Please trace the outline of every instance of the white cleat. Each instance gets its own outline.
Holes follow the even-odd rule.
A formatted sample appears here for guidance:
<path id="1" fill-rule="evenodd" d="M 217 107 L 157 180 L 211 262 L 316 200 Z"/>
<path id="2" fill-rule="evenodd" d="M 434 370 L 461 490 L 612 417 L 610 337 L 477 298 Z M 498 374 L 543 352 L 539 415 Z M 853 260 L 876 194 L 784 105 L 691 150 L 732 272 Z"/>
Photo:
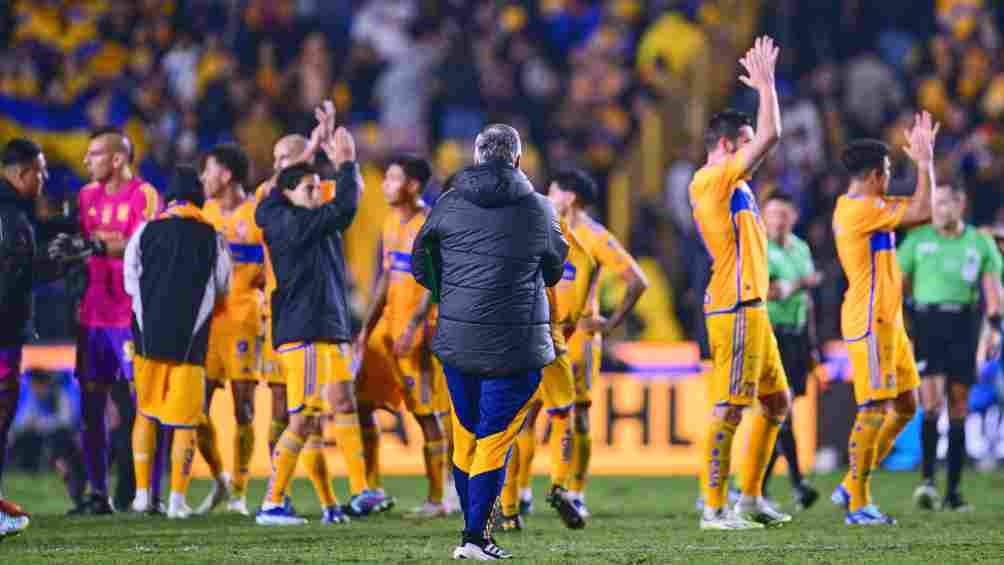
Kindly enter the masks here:
<path id="1" fill-rule="evenodd" d="M 246 496 L 236 497 L 230 499 L 227 504 L 226 509 L 227 513 L 235 513 L 244 516 L 250 516 L 251 514 L 248 509 L 247 505 Z"/>
<path id="2" fill-rule="evenodd" d="M 426 501 L 422 505 L 411 510 L 404 517 L 407 519 L 419 520 L 441 518 L 450 515 L 444 503 L 435 503 L 430 501 Z"/>
<path id="3" fill-rule="evenodd" d="M 738 518 L 747 521 L 761 524 L 766 527 L 775 527 L 790 522 L 793 518 L 788 514 L 781 512 L 773 507 L 767 500 L 762 497 L 743 497 L 736 504 L 734 508 L 734 515 Z"/>
<path id="4" fill-rule="evenodd" d="M 746 530 L 763 529 L 764 525 L 760 523 L 743 519 L 724 508 L 714 511 L 706 508 L 700 522 L 700 530 L 715 530 L 719 531 L 734 530 Z"/>
<path id="5" fill-rule="evenodd" d="M 454 560 L 477 560 L 481 561 L 502 560 L 513 559 L 512 554 L 490 542 L 480 545 L 470 542 L 466 542 L 455 549 L 452 555 Z"/>
<path id="6" fill-rule="evenodd" d="M 220 477 L 213 484 L 212 490 L 198 507 L 195 512 L 199 515 L 203 515 L 207 514 L 231 498 L 231 478 L 229 474 L 225 473 L 221 473 Z"/>
<path id="7" fill-rule="evenodd" d="M 131 506 L 132 511 L 138 513 L 149 513 L 153 508 L 152 502 L 150 496 L 149 490 L 145 489 L 137 489 L 133 500 Z"/>
<path id="8" fill-rule="evenodd" d="M 193 516 L 194 512 L 187 504 L 183 498 L 177 498 L 175 493 L 172 493 L 168 507 L 167 516 L 168 519 L 187 519 Z"/>
<path id="9" fill-rule="evenodd" d="M 16 516 L 0 511 L 0 541 L 8 537 L 12 537 L 17 535 L 24 531 L 29 526 L 30 520 L 27 516 Z"/>

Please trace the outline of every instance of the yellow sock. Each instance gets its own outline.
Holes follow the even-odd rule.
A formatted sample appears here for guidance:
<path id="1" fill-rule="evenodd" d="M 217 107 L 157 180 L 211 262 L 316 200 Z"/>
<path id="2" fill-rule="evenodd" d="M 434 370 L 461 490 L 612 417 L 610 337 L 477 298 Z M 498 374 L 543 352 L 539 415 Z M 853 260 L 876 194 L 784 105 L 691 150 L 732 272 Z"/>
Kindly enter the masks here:
<path id="1" fill-rule="evenodd" d="M 158 423 L 142 415 L 138 415 L 135 419 L 132 434 L 132 446 L 136 489 L 150 490 L 153 460 L 157 444 Z"/>
<path id="2" fill-rule="evenodd" d="M 233 485 L 234 495 L 238 497 L 243 497 L 246 491 L 249 473 L 249 467 L 253 452 L 255 436 L 252 423 L 242 425 L 238 425 L 235 436 L 234 455 L 234 464 Z"/>
<path id="3" fill-rule="evenodd" d="M 762 486 L 767 464 L 774 449 L 780 427 L 779 423 L 768 418 L 757 408 L 752 415 L 752 423 L 748 450 L 742 464 L 741 481 L 740 485 L 742 493 L 749 496 L 762 496 Z"/>
<path id="4" fill-rule="evenodd" d="M 270 423 L 268 441 L 270 458 L 272 453 L 274 453 L 279 438 L 285 430 L 288 424 L 288 420 L 282 420 L 272 419 Z"/>
<path id="5" fill-rule="evenodd" d="M 737 425 L 720 418 L 713 417 L 704 444 L 701 473 L 701 485 L 706 508 L 717 509 L 725 507 L 733 439 L 736 433 Z"/>
<path id="6" fill-rule="evenodd" d="M 185 494 L 190 483 L 196 443 L 196 433 L 194 429 L 174 429 L 171 459 L 171 492 Z"/>
<path id="7" fill-rule="evenodd" d="M 337 443 L 345 460 L 348 471 L 351 493 L 356 496 L 368 488 L 359 417 L 357 412 L 349 413 L 335 413 L 334 418 L 334 432 Z"/>
<path id="8" fill-rule="evenodd" d="M 849 470 L 843 484 L 850 495 L 849 511 L 853 512 L 870 503 L 870 475 L 875 464 L 876 446 L 877 440 L 883 421 L 882 413 L 859 411 L 856 418 L 849 440 Z"/>
<path id="9" fill-rule="evenodd" d="M 518 484 L 519 464 L 519 445 L 514 443 L 506 466 L 505 475 L 505 481 L 502 488 L 499 501 L 503 516 L 514 516 L 518 514 L 519 510 L 519 488 Z"/>
<path id="10" fill-rule="evenodd" d="M 427 442 L 423 449 L 426 475 L 429 486 L 429 492 L 428 501 L 438 504 L 442 502 L 443 498 L 446 463 L 447 459 L 447 446 L 445 440 L 432 441 Z"/>
<path id="11" fill-rule="evenodd" d="M 519 464 L 518 468 L 517 481 L 518 487 L 521 489 L 529 488 L 532 474 L 532 463 L 535 453 L 535 442 L 536 439 L 533 427 L 525 426 L 520 432 L 517 437 Z"/>
<path id="12" fill-rule="evenodd" d="M 322 436 L 318 434 L 311 434 L 307 439 L 301 455 L 304 466 L 316 492 L 323 509 L 337 504 L 337 500 L 333 491 L 330 475 L 327 466 L 323 449 L 324 445 Z"/>
<path id="13" fill-rule="evenodd" d="M 576 431 L 573 432 L 572 441 L 571 476 L 569 480 L 569 490 L 573 492 L 582 493 L 585 485 L 591 453 L 592 441 L 589 432 L 583 433 Z"/>
<path id="14" fill-rule="evenodd" d="M 876 441 L 876 452 L 874 466 L 877 467 L 885 458 L 890 452 L 897 438 L 913 418 L 914 414 L 903 414 L 894 410 L 892 410 L 886 413 Z"/>
<path id="15" fill-rule="evenodd" d="M 549 443 L 551 454 L 551 484 L 568 489 L 569 474 L 572 455 L 572 439 L 570 431 L 570 415 L 565 414 L 561 415 L 554 415 L 550 418 L 551 428 Z"/>
<path id="16" fill-rule="evenodd" d="M 366 476 L 368 485 L 374 489 L 379 489 L 383 487 L 380 469 L 380 430 L 375 422 L 370 426 L 363 427 L 361 431 L 366 469 Z"/>
<path id="17" fill-rule="evenodd" d="M 282 505 L 285 493 L 295 470 L 298 458 L 304 446 L 304 438 L 287 429 L 280 437 L 277 443 L 276 449 L 272 457 L 273 470 L 268 488 L 267 501 L 275 505 Z"/>
<path id="18" fill-rule="evenodd" d="M 223 464 L 219 449 L 216 430 L 212 421 L 206 415 L 196 429 L 196 435 L 198 450 L 206 462 L 211 472 L 213 478 L 219 477 L 223 471 Z"/>

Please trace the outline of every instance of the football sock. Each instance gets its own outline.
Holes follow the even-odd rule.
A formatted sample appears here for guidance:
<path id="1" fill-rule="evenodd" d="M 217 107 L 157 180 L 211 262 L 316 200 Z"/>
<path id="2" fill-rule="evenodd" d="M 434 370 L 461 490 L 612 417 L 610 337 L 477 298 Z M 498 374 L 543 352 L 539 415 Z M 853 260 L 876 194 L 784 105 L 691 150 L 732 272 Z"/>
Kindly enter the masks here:
<path id="1" fill-rule="evenodd" d="M 883 424 L 880 430 L 876 444 L 876 451 L 874 465 L 875 468 L 882 462 L 892 449 L 896 439 L 913 418 L 914 414 L 902 414 L 894 410 L 886 413 Z"/>
<path id="2" fill-rule="evenodd" d="M 591 454 L 592 440 L 589 432 L 584 432 L 574 431 L 572 438 L 573 442 L 572 447 L 571 472 L 571 476 L 569 480 L 569 490 L 575 492 L 580 493 L 584 492 L 584 488 L 586 481 Z"/>
<path id="3" fill-rule="evenodd" d="M 519 512 L 519 490 L 518 481 L 520 461 L 519 452 L 520 448 L 518 443 L 514 443 L 512 450 L 508 458 L 505 469 L 505 478 L 500 495 L 500 505 L 503 516 L 516 516 Z"/>
<path id="4" fill-rule="evenodd" d="M 725 507 L 733 440 L 738 426 L 721 418 L 713 418 L 704 443 L 701 476 L 701 483 L 706 509 L 720 509 Z"/>
<path id="5" fill-rule="evenodd" d="M 105 411 L 109 393 L 103 390 L 89 390 L 90 386 L 86 384 L 81 388 L 82 444 L 84 454 L 85 468 L 92 493 L 99 495 L 107 495 L 108 441 L 105 418 Z"/>
<path id="6" fill-rule="evenodd" d="M 376 422 L 372 422 L 371 416 L 371 425 L 362 427 L 361 432 L 366 470 L 367 482 L 372 489 L 379 489 L 383 487 L 382 478 L 380 468 L 380 431 Z M 428 472 L 428 464 L 426 468 Z"/>
<path id="7" fill-rule="evenodd" d="M 792 424 L 791 413 L 781 425 L 777 437 L 777 443 L 787 462 L 790 484 L 797 486 L 803 482 L 803 476 L 801 472 L 798 457 L 797 446 Z"/>
<path id="8" fill-rule="evenodd" d="M 337 503 L 334 493 L 323 449 L 324 443 L 321 434 L 312 434 L 307 437 L 306 443 L 302 451 L 302 460 L 322 507 L 327 508 Z"/>
<path id="9" fill-rule="evenodd" d="M 922 422 L 921 434 L 922 450 L 922 461 L 921 470 L 923 479 L 933 481 L 935 475 L 936 455 L 938 436 L 937 424 L 938 422 L 938 413 L 925 412 Z"/>
<path id="10" fill-rule="evenodd" d="M 445 474 L 447 458 L 447 446 L 445 440 L 439 440 L 427 442 L 423 449 L 423 453 L 425 462 L 425 468 L 429 486 L 429 490 L 428 501 L 438 504 L 441 503 L 443 499 Z"/>
<path id="11" fill-rule="evenodd" d="M 157 449 L 158 424 L 142 415 L 135 418 L 132 432 L 134 472 L 136 489 L 150 490 L 153 466 Z"/>
<path id="12" fill-rule="evenodd" d="M 249 471 L 249 467 L 253 452 L 254 443 L 255 437 L 252 423 L 238 425 L 235 436 L 234 455 L 233 492 L 234 496 L 238 498 L 243 497 L 246 493 Z"/>
<path id="13" fill-rule="evenodd" d="M 198 450 L 206 462 L 214 479 L 218 479 L 221 475 L 223 471 L 223 467 L 222 458 L 219 451 L 217 435 L 215 426 L 212 421 L 208 416 L 203 416 L 202 420 L 196 429 L 196 434 Z"/>
<path id="14" fill-rule="evenodd" d="M 519 457 L 517 476 L 517 484 L 520 489 L 525 489 L 530 487 L 532 464 L 535 454 L 536 440 L 534 427 L 525 425 L 517 437 L 518 451 L 511 456 Z"/>
<path id="15" fill-rule="evenodd" d="M 743 495 L 750 496 L 762 496 L 762 488 L 765 470 L 771 454 L 774 450 L 780 426 L 780 423 L 769 418 L 759 410 L 753 410 L 748 450 L 742 463 L 741 482 L 741 490 Z"/>
<path id="16" fill-rule="evenodd" d="M 572 439 L 570 431 L 570 417 L 567 412 L 552 415 L 550 419 L 551 429 L 549 443 L 551 454 L 551 484 L 564 488 L 568 488 L 570 466 L 572 457 Z"/>
<path id="17" fill-rule="evenodd" d="M 947 463 L 947 493 L 957 495 L 966 454 L 965 445 L 965 419 L 951 419 L 949 425 Z"/>
<path id="18" fill-rule="evenodd" d="M 272 457 L 272 472 L 265 501 L 274 506 L 279 506 L 283 504 L 285 493 L 295 470 L 297 461 L 304 446 L 304 438 L 287 429 L 278 440 L 275 452 Z"/>
<path id="19" fill-rule="evenodd" d="M 349 478 L 351 494 L 357 495 L 368 489 L 359 418 L 357 411 L 346 413 L 335 413 L 334 418 L 334 430 L 335 438 L 345 460 Z"/>
<path id="20" fill-rule="evenodd" d="M 854 512 L 870 503 L 870 478 L 872 470 L 876 463 L 876 443 L 885 418 L 881 413 L 865 411 L 859 411 L 856 417 L 849 440 L 849 469 L 843 484 L 850 495 L 849 511 Z"/>
<path id="21" fill-rule="evenodd" d="M 270 457 L 275 450 L 279 438 L 285 430 L 288 424 L 288 420 L 282 420 L 272 419 L 270 423 L 268 441 L 269 451 Z"/>
<path id="22" fill-rule="evenodd" d="M 195 429 L 174 429 L 171 462 L 171 492 L 183 494 L 187 492 L 190 481 L 195 450 Z"/>
<path id="23" fill-rule="evenodd" d="M 170 457 L 173 434 L 173 429 L 158 426 L 159 428 L 152 467 L 151 482 L 151 496 L 153 500 L 160 500 L 162 481 L 165 470 L 168 466 L 168 460 Z M 138 419 L 143 416 L 137 416 Z"/>

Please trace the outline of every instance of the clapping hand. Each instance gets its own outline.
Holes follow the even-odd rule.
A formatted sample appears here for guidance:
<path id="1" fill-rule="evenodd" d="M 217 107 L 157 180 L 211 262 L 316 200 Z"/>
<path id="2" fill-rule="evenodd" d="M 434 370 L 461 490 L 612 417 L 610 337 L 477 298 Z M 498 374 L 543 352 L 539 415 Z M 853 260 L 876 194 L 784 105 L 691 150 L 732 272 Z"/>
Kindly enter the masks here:
<path id="1" fill-rule="evenodd" d="M 934 145 L 937 134 L 940 128 L 940 123 L 936 123 L 929 112 L 924 111 L 915 115 L 914 125 L 905 133 L 907 143 L 904 150 L 911 160 L 918 164 L 933 162 Z"/>

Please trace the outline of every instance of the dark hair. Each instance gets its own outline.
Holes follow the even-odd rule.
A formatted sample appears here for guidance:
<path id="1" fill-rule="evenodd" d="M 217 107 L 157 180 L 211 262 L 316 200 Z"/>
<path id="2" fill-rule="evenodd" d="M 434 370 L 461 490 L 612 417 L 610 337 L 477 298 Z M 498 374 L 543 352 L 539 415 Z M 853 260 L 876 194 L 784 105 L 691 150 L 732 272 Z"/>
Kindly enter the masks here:
<path id="1" fill-rule="evenodd" d="M 23 138 L 17 138 L 10 141 L 4 146 L 0 160 L 3 167 L 14 166 L 32 166 L 42 151 L 40 146 L 33 141 Z"/>
<path id="2" fill-rule="evenodd" d="M 878 171 L 881 175 L 884 171 L 885 158 L 891 153 L 888 145 L 880 141 L 872 139 L 863 139 L 851 142 L 842 150 L 841 159 L 844 166 L 852 177 L 859 178 L 865 177 L 873 171 Z"/>
<path id="3" fill-rule="evenodd" d="M 290 166 L 284 169 L 279 173 L 276 185 L 281 191 L 290 190 L 295 190 L 304 177 L 317 174 L 317 170 L 312 165 L 305 163 L 299 163 Z"/>
<path id="4" fill-rule="evenodd" d="M 207 160 L 211 157 L 230 172 L 235 182 L 242 185 L 247 183 L 249 175 L 250 163 L 246 154 L 237 144 L 227 143 L 215 146 L 205 154 L 202 164 L 204 168 Z"/>
<path id="5" fill-rule="evenodd" d="M 179 201 L 188 201 L 201 208 L 204 203 L 205 199 L 203 188 L 197 169 L 190 165 L 179 165 L 175 167 L 164 196 L 166 202 Z"/>
<path id="6" fill-rule="evenodd" d="M 776 201 L 782 202 L 797 208 L 796 202 L 790 193 L 778 191 L 775 191 L 770 194 L 766 198 L 765 202 Z"/>
<path id="7" fill-rule="evenodd" d="M 753 122 L 751 116 L 743 112 L 732 109 L 727 109 L 712 116 L 706 129 L 704 135 L 704 141 L 706 150 L 710 151 L 714 149 L 720 139 L 725 138 L 730 141 L 735 142 L 739 137 L 741 128 L 745 126 L 753 127 Z"/>
<path id="8" fill-rule="evenodd" d="M 428 181 L 432 175 L 431 167 L 427 160 L 411 155 L 400 155 L 391 159 L 387 166 L 398 165 L 403 171 L 408 179 L 417 181 L 420 186 L 420 190 L 424 190 Z"/>
<path id="9" fill-rule="evenodd" d="M 586 206 L 594 204 L 597 198 L 597 188 L 596 184 L 593 180 L 585 171 L 575 168 L 561 169 L 553 176 L 548 184 L 554 183 L 558 184 L 561 190 L 573 192 L 581 204 Z"/>

